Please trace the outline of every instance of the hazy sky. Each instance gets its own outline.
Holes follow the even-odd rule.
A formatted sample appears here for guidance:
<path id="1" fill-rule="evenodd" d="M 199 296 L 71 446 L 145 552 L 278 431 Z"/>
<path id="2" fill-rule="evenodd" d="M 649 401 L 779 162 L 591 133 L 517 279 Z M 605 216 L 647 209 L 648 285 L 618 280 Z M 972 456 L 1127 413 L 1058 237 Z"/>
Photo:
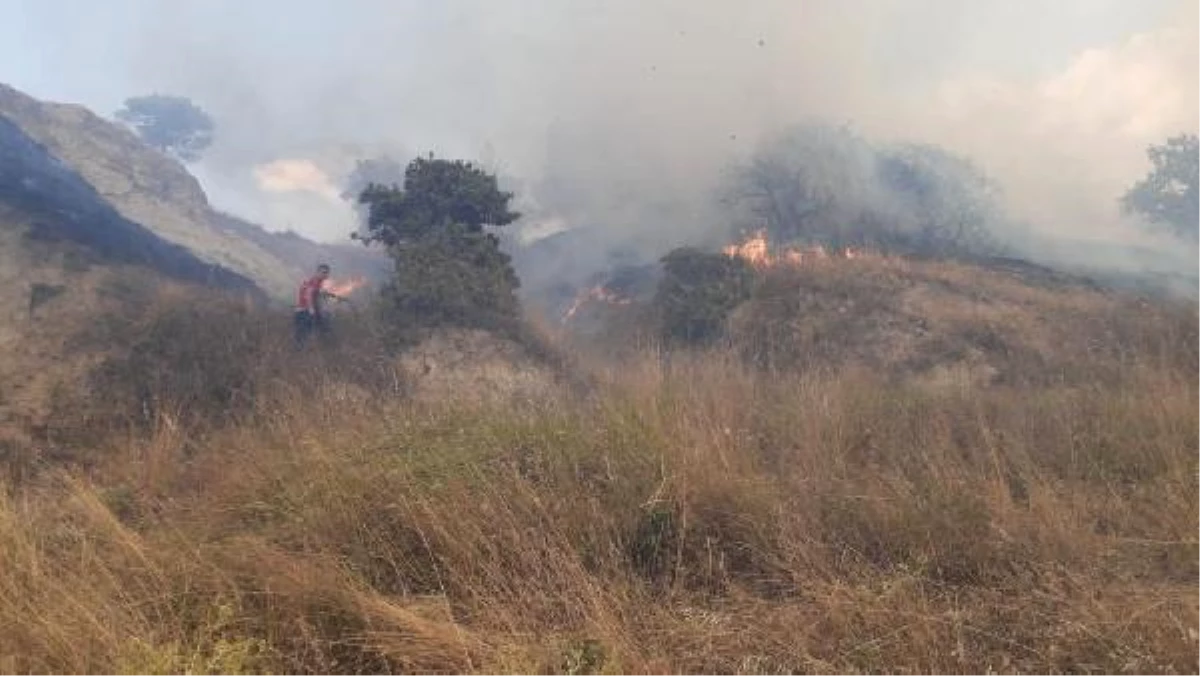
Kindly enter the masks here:
<path id="1" fill-rule="evenodd" d="M 339 238 L 350 228 L 350 211 L 336 200 L 336 186 L 355 158 L 381 153 L 439 152 L 493 159 L 506 172 L 532 182 L 552 175 L 570 203 L 541 207 L 538 219 L 607 224 L 621 232 L 670 228 L 662 222 L 712 219 L 708 196 L 722 169 L 766 132 L 812 117 L 852 123 L 868 136 L 933 141 L 970 156 L 1003 184 L 1015 209 L 1050 230 L 1119 238 L 1123 229 L 1113 206 L 1120 189 L 1144 170 L 1143 147 L 1168 135 L 1197 128 L 1197 3 L 1178 0 L 686 0 L 427 0 L 288 0 L 0 0 L 0 79 L 39 97 L 82 103 L 107 116 L 129 95 L 158 91 L 190 96 L 217 119 L 217 142 L 196 170 L 215 204 L 278 228 L 292 227 L 312 237 Z"/>
<path id="2" fill-rule="evenodd" d="M 399 75 L 420 66 L 411 62 L 432 45 L 454 48 L 455 34 L 492 31 L 514 43 L 551 38 L 555 32 L 576 22 L 581 26 L 609 14 L 637 19 L 639 13 L 655 16 L 654 3 L 637 0 L 607 0 L 603 2 L 491 0 L 470 3 L 435 0 L 300 1 L 290 0 L 109 0 L 101 4 L 85 0 L 0 0 L 0 57 L 5 81 L 38 96 L 86 103 L 105 110 L 118 105 L 130 93 L 149 86 L 176 84 L 167 72 L 196 57 L 223 65 L 245 59 L 242 66 L 253 72 L 269 72 L 293 85 L 313 73 L 342 72 L 383 55 L 398 60 L 382 67 Z M 880 25 L 875 43 L 858 45 L 886 80 L 898 80 L 898 87 L 976 71 L 1008 76 L 1046 74 L 1063 68 L 1079 50 L 1113 44 L 1130 35 L 1159 28 L 1180 2 L 1176 0 L 971 0 L 875 0 L 845 5 L 846 19 Z M 779 3 L 761 2 L 746 7 L 730 2 L 693 2 L 706 7 L 696 15 L 731 17 L 733 26 L 755 16 L 778 16 Z M 425 60 L 444 60 L 448 55 L 424 55 Z M 868 15 L 854 16 L 865 6 Z M 790 0 L 796 5 L 815 0 Z M 616 51 L 631 45 L 615 44 Z"/>

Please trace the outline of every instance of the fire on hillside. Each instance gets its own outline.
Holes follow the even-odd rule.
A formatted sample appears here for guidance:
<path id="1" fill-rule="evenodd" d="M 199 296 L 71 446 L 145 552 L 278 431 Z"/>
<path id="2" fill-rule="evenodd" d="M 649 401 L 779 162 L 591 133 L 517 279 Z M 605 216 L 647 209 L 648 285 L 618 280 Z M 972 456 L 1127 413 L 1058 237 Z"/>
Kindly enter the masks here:
<path id="1" fill-rule="evenodd" d="M 852 247 L 833 250 L 820 245 L 783 247 L 778 253 L 772 253 L 765 230 L 758 230 L 742 241 L 722 248 L 722 253 L 728 256 L 742 258 L 756 269 L 765 270 L 779 266 L 796 267 L 811 265 L 821 262 L 878 257 L 879 254 Z M 594 304 L 600 307 L 625 307 L 635 303 L 635 299 L 642 298 L 648 290 L 652 292 L 655 276 L 647 272 L 652 266 L 635 267 L 614 271 L 601 281 L 579 292 L 561 316 L 560 322 L 565 325 L 575 320 L 584 308 Z"/>
<path id="2" fill-rule="evenodd" d="M 831 251 L 820 245 L 804 247 L 787 247 L 777 254 L 770 253 L 766 230 L 758 230 L 742 242 L 724 247 L 722 251 L 728 256 L 741 258 L 757 268 L 771 268 L 779 265 L 798 266 L 836 259 L 854 259 L 867 257 L 872 255 L 860 249 L 849 247 L 839 251 Z"/>
<path id="3" fill-rule="evenodd" d="M 602 284 L 599 284 L 583 291 L 577 296 L 571 305 L 563 315 L 561 321 L 564 325 L 569 322 L 585 304 L 595 301 L 604 303 L 608 305 L 620 306 L 632 304 L 633 300 L 617 293 Z"/>
<path id="4" fill-rule="evenodd" d="M 339 281 L 328 279 L 324 282 L 322 289 L 337 296 L 345 297 L 350 295 L 367 284 L 366 278 L 361 276 Z"/>
<path id="5" fill-rule="evenodd" d="M 656 291 L 661 273 L 661 266 L 657 262 L 619 265 L 603 273 L 595 275 L 588 279 L 571 300 L 560 316 L 560 323 L 566 324 L 578 321 L 591 314 L 591 308 L 601 311 L 618 308 L 627 309 L 650 298 Z"/>

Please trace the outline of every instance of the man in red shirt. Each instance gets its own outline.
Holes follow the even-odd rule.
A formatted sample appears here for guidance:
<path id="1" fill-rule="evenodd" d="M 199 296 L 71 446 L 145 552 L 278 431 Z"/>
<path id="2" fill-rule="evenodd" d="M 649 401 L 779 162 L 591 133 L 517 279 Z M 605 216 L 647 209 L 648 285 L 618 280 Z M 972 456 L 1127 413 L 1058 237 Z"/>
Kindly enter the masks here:
<path id="1" fill-rule="evenodd" d="M 316 275 L 304 281 L 300 286 L 294 315 L 295 345 L 297 349 L 302 348 L 314 331 L 324 339 L 329 336 L 329 326 L 327 318 L 323 312 L 324 299 L 340 300 L 340 297 L 322 288 L 330 273 L 330 265 L 320 264 L 317 268 Z"/>

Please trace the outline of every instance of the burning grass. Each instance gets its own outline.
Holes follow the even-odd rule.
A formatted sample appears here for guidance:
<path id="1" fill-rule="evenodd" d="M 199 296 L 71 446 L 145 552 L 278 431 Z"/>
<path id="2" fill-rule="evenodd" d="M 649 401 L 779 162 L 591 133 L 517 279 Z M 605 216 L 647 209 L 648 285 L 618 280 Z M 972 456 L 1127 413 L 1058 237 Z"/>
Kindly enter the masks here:
<path id="1" fill-rule="evenodd" d="M 927 389 L 891 382 L 863 370 L 771 376 L 710 352 L 663 361 L 657 354 L 603 375 L 593 393 L 508 405 L 317 397 L 277 398 L 261 416 L 196 439 L 181 427 L 161 423 L 151 435 L 113 444 L 92 472 L 53 472 L 7 492 L 0 505 L 0 671 L 600 672 L 991 671 L 1186 672 L 1197 669 L 1197 387 L 1195 373 L 1135 363 L 1109 383 Z"/>
<path id="2" fill-rule="evenodd" d="M 743 259 L 759 270 L 783 267 L 793 268 L 841 259 L 848 260 L 867 258 L 883 258 L 878 254 L 869 252 L 861 248 L 849 247 L 832 250 L 820 244 L 805 246 L 796 245 L 783 247 L 777 252 L 770 251 L 766 230 L 758 230 L 745 238 L 742 242 L 729 245 L 722 249 L 722 253 L 731 257 Z"/>
<path id="3" fill-rule="evenodd" d="M 601 284 L 587 289 L 578 294 L 571 304 L 563 314 L 560 323 L 565 324 L 570 322 L 584 305 L 591 302 L 598 302 L 614 306 L 625 306 L 633 303 L 633 299 L 627 298 Z"/>

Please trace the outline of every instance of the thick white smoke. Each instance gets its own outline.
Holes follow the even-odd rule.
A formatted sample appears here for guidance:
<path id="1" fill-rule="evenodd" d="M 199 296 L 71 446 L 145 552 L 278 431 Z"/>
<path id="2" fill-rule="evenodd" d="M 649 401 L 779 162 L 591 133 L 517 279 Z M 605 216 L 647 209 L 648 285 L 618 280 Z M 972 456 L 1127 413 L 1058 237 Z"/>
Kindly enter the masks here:
<path id="1" fill-rule="evenodd" d="M 448 0 L 436 3 L 402 0 L 207 2 L 125 0 L 103 16 L 119 16 L 102 63 L 57 62 L 61 68 L 104 73 L 138 93 L 158 90 L 191 96 L 215 116 L 218 141 L 198 170 L 217 205 L 233 205 L 250 216 L 321 238 L 340 239 L 353 228 L 351 211 L 312 193 L 265 191 L 255 175 L 280 160 L 306 160 L 336 182 L 362 157 L 420 152 L 487 158 L 522 188 L 534 231 L 584 226 L 601 227 L 614 243 L 633 239 L 665 247 L 724 225 L 714 195 L 728 166 L 749 153 L 764 136 L 790 124 L 814 119 L 849 124 L 869 139 L 931 142 L 967 156 L 1002 185 L 1010 208 L 1043 232 L 1121 242 L 1139 236 L 1117 214 L 1116 199 L 1145 169 L 1144 146 L 1197 126 L 1197 3 L 1184 0 L 976 0 L 756 0 Z M 37 3 L 44 30 L 94 35 L 96 27 L 67 3 Z"/>

